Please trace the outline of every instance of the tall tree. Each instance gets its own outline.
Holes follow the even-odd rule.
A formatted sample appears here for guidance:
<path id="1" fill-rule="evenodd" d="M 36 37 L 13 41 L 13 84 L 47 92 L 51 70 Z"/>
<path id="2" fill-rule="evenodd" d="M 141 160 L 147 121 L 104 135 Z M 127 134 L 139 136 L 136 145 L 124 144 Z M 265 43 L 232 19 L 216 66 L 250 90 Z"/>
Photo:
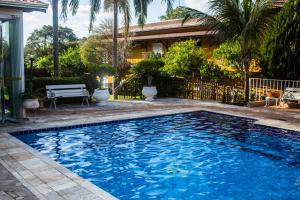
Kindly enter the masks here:
<path id="1" fill-rule="evenodd" d="M 266 36 L 261 48 L 262 65 L 263 69 L 265 75 L 272 78 L 283 79 L 300 79 L 300 16 L 300 0 L 290 0 L 278 14 L 274 19 Z"/>
<path id="2" fill-rule="evenodd" d="M 130 7 L 130 0 L 91 0 L 90 3 L 90 31 L 93 27 L 93 23 L 96 18 L 96 14 L 100 12 L 101 5 L 102 1 L 104 5 L 104 10 L 109 10 L 113 12 L 113 48 L 112 46 L 113 52 L 112 61 L 114 68 L 118 68 L 117 54 L 118 34 L 118 15 L 120 12 L 123 16 L 124 28 L 124 35 L 126 40 L 128 35 L 129 25 L 131 20 Z M 145 22 L 147 17 L 147 8 L 149 4 L 153 2 L 153 0 L 133 0 L 133 3 L 135 11 L 135 15 L 138 19 L 138 23 L 142 26 Z M 70 7 L 72 14 L 75 15 L 78 9 L 79 5 L 79 0 L 62 0 L 62 16 L 66 18 L 67 16 L 68 7 Z M 170 12 L 174 0 L 162 0 L 162 2 L 167 4 L 167 12 Z M 116 84 L 118 84 L 118 80 L 119 78 L 117 73 Z"/>
<path id="3" fill-rule="evenodd" d="M 53 20 L 53 50 L 54 68 L 54 76 L 58 77 L 59 75 L 59 57 L 58 53 L 59 49 L 58 38 L 58 0 L 52 0 L 52 4 Z"/>
<path id="4" fill-rule="evenodd" d="M 34 30 L 30 35 L 27 40 L 25 48 L 25 60 L 26 58 L 27 60 L 30 55 L 34 55 L 36 57 L 44 56 L 53 53 L 53 27 L 49 25 L 45 25 L 39 29 Z M 77 37 L 74 33 L 72 29 L 65 27 L 58 26 L 58 43 L 60 47 L 59 50 L 60 52 L 66 49 L 67 47 L 70 43 L 78 41 Z"/>
<path id="5" fill-rule="evenodd" d="M 192 18 L 199 18 L 200 20 L 204 20 L 204 24 L 208 25 L 211 30 L 215 31 L 216 36 L 222 41 L 233 41 L 237 40 L 240 44 L 241 48 L 241 58 L 243 66 L 243 72 L 245 95 L 245 100 L 249 102 L 249 73 L 250 63 L 254 56 L 257 54 L 259 45 L 267 30 L 268 26 L 270 23 L 274 12 L 272 10 L 273 4 L 271 0 L 209 0 L 210 5 L 209 10 L 211 14 L 209 14 L 190 8 L 184 7 L 186 15 L 185 21 Z"/>

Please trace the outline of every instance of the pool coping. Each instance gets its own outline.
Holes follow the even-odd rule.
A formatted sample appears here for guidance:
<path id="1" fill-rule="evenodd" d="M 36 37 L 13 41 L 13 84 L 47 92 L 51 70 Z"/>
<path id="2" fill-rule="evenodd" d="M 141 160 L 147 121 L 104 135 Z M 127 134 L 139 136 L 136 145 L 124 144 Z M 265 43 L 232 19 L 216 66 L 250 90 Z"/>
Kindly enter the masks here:
<path id="1" fill-rule="evenodd" d="M 105 200 L 117 199 L 117 198 L 86 180 L 80 177 L 45 155 L 39 152 L 16 138 L 8 133 L 0 134 L 0 162 L 26 187 L 36 196 L 40 199 L 69 199 L 83 199 L 85 200 L 90 199 L 94 200 L 98 199 Z M 167 110 L 157 113 L 141 113 L 133 115 L 123 115 L 105 118 L 101 120 L 97 119 L 88 125 L 101 124 L 139 119 L 151 118 L 156 117 L 184 113 L 188 113 L 200 111 L 204 111 L 217 113 L 255 120 L 254 124 L 266 126 L 274 128 L 278 128 L 300 132 L 300 127 L 294 126 L 296 127 L 282 126 L 283 125 L 277 122 L 280 120 L 271 120 L 276 126 L 270 126 L 269 123 L 270 119 L 266 120 L 258 117 L 247 116 L 232 112 L 217 112 L 208 108 L 182 108 L 184 109 Z M 48 178 L 54 174 L 61 178 L 54 179 Z M 80 127 L 80 125 L 69 125 L 69 128 Z M 51 129 L 51 127 L 45 127 L 44 130 Z M 37 129 L 33 129 L 29 131 L 37 131 Z"/>

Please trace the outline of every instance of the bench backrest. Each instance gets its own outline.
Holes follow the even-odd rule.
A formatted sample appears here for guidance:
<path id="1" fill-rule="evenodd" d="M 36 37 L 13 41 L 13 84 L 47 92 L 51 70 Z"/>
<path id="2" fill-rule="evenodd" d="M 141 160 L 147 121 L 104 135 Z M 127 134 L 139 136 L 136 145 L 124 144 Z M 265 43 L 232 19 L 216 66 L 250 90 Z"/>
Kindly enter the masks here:
<path id="1" fill-rule="evenodd" d="M 70 84 L 68 85 L 46 85 L 46 93 L 48 98 L 55 97 L 75 97 L 88 96 L 88 92 L 86 89 L 86 85 L 84 84 Z"/>
<path id="2" fill-rule="evenodd" d="M 285 88 L 285 92 L 294 92 L 292 93 L 296 92 L 294 93 L 300 93 L 300 88 L 295 88 L 287 87 L 289 88 Z"/>
<path id="3" fill-rule="evenodd" d="M 287 87 L 289 88 L 285 88 L 285 91 L 283 97 L 285 99 L 296 100 L 300 101 L 300 88 L 295 88 Z"/>

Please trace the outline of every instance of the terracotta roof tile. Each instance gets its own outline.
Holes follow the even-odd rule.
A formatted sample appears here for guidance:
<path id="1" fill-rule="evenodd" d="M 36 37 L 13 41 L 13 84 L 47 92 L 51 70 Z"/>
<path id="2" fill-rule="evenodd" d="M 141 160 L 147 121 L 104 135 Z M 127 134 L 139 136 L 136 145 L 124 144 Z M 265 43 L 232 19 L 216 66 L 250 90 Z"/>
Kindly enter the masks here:
<path id="1" fill-rule="evenodd" d="M 48 9 L 48 4 L 42 1 L 38 0 L 1 0 L 0 3 L 0 7 L 18 8 L 23 10 L 26 11 L 46 11 L 47 7 Z"/>

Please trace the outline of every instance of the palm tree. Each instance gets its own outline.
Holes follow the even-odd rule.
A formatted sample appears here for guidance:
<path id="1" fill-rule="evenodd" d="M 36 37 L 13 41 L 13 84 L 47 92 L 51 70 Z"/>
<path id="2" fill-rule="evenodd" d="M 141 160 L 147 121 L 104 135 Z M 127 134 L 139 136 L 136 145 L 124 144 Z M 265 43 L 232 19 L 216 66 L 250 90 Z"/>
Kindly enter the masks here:
<path id="1" fill-rule="evenodd" d="M 52 0 L 52 4 L 53 20 L 53 50 L 54 68 L 54 76 L 57 77 L 59 76 L 59 64 L 58 47 L 59 49 L 58 40 L 58 0 Z"/>
<path id="2" fill-rule="evenodd" d="M 118 36 L 118 15 L 119 13 L 123 14 L 124 32 L 125 42 L 128 35 L 129 25 L 131 20 L 130 7 L 130 0 L 103 0 L 104 10 L 113 12 L 113 43 L 112 63 L 113 67 L 118 68 L 118 58 L 117 54 Z M 135 15 L 138 19 L 138 23 L 141 25 L 144 25 L 147 17 L 147 9 L 149 4 L 153 2 L 153 0 L 133 0 L 134 9 L 135 11 Z M 62 15 L 65 19 L 67 16 L 67 11 L 68 7 L 70 7 L 72 14 L 75 15 L 78 9 L 79 5 L 79 0 L 62 0 Z M 93 24 L 95 20 L 96 16 L 100 11 L 102 0 L 91 0 L 90 3 L 90 23 L 89 30 L 92 30 Z M 162 2 L 167 4 L 167 12 L 171 11 L 174 0 L 162 0 Z M 117 73 L 116 77 L 115 86 L 119 85 L 119 78 Z"/>
<path id="3" fill-rule="evenodd" d="M 210 0 L 209 14 L 187 7 L 183 7 L 185 11 L 186 16 L 183 22 L 193 18 L 197 18 L 200 20 L 204 20 L 204 22 L 216 35 L 221 41 L 238 41 L 241 47 L 241 57 L 243 68 L 243 72 L 245 99 L 248 103 L 249 99 L 249 73 L 250 63 L 258 50 L 259 44 L 267 30 L 273 15 L 272 6 L 272 0 Z"/>

